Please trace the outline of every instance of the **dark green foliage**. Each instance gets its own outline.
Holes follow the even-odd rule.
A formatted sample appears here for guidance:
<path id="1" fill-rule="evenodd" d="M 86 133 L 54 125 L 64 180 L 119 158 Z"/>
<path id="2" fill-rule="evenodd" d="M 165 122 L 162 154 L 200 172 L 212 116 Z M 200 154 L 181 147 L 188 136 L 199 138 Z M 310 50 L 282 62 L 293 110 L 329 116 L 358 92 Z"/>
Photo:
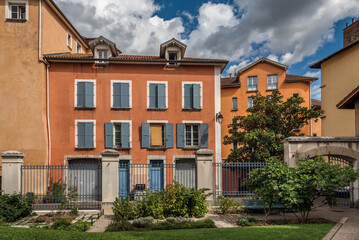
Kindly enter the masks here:
<path id="1" fill-rule="evenodd" d="M 81 220 L 77 221 L 76 223 L 72 224 L 70 219 L 67 219 L 59 217 L 58 218 L 54 218 L 54 223 L 51 227 L 51 229 L 61 230 L 66 231 L 85 231 L 89 229 L 91 225 L 90 223 L 85 222 Z"/>
<path id="2" fill-rule="evenodd" d="M 73 216 L 77 216 L 79 212 L 77 207 L 76 206 L 72 208 L 70 212 L 70 215 Z"/>
<path id="3" fill-rule="evenodd" d="M 133 226 L 137 228 L 147 228 L 153 223 L 154 219 L 153 217 L 140 217 L 142 218 L 134 219 L 133 222 Z"/>
<path id="4" fill-rule="evenodd" d="M 254 218 L 239 218 L 238 223 L 241 226 L 252 226 L 258 221 Z"/>
<path id="5" fill-rule="evenodd" d="M 166 221 L 155 224 L 151 224 L 149 225 L 149 229 L 154 230 L 162 230 L 181 229 L 190 229 L 209 228 L 215 228 L 215 224 L 214 224 L 213 220 L 209 219 L 200 220 L 196 221 L 187 219 L 179 219 L 175 221 L 170 221 L 166 220 Z"/>
<path id="6" fill-rule="evenodd" d="M 33 193 L 29 193 L 24 197 L 20 194 L 13 194 L 11 195 L 5 194 L 4 195 L 2 191 L 0 191 L 0 220 L 7 222 L 13 222 L 19 219 L 27 216 L 31 214 L 32 210 L 32 205 L 34 202 L 35 198 Z"/>
<path id="7" fill-rule="evenodd" d="M 62 183 L 62 182 L 61 178 L 58 182 L 53 183 L 48 194 L 43 198 L 43 202 L 46 203 L 60 203 L 63 205 L 67 204 L 66 203 L 66 198 L 65 193 L 66 185 Z"/>
<path id="8" fill-rule="evenodd" d="M 167 185 L 166 188 L 161 191 L 156 192 L 146 191 L 146 195 L 140 200 L 132 201 L 128 198 L 124 199 L 118 199 L 114 202 L 113 211 L 115 216 L 115 220 L 119 221 L 123 219 L 130 220 L 140 217 L 152 217 L 156 219 L 161 219 L 165 217 L 176 217 L 180 216 L 199 217 L 203 217 L 208 212 L 206 200 L 208 194 L 205 194 L 206 189 L 197 190 L 184 187 L 178 183 L 174 183 L 173 185 Z"/>
<path id="9" fill-rule="evenodd" d="M 106 232 L 111 232 L 126 231 L 130 231 L 134 230 L 134 228 L 132 224 L 126 220 L 118 220 L 120 221 L 115 221 L 111 222 L 111 224 L 107 227 Z"/>
<path id="10" fill-rule="evenodd" d="M 224 137 L 224 144 L 229 145 L 235 144 L 239 148 L 231 150 L 231 154 L 228 156 L 228 160 L 241 162 L 250 161 L 257 162 L 264 161 L 272 156 L 283 158 L 284 147 L 283 146 L 283 140 L 288 137 L 298 135 L 292 129 L 299 129 L 308 124 L 311 118 L 316 120 L 324 113 L 321 111 L 314 110 L 301 106 L 304 101 L 302 97 L 292 97 L 283 102 L 283 96 L 278 91 L 273 91 L 272 95 L 264 96 L 257 94 L 253 99 L 253 107 L 248 110 L 249 116 L 236 116 L 233 120 L 232 124 L 228 125 L 229 131 L 229 135 Z"/>
<path id="11" fill-rule="evenodd" d="M 243 206 L 241 203 L 234 199 L 230 197 L 219 196 L 217 200 L 216 205 L 222 214 L 231 213 L 240 211 L 241 207 Z"/>
<path id="12" fill-rule="evenodd" d="M 275 158 L 268 161 L 268 167 L 253 170 L 250 177 L 247 181 L 249 189 L 255 192 L 257 198 L 263 200 L 266 212 L 266 219 L 270 212 L 272 206 L 277 202 L 282 204 L 286 207 L 300 212 L 302 221 L 306 221 L 308 217 L 309 213 L 312 209 L 314 200 L 320 196 L 325 196 L 325 203 L 331 206 L 335 206 L 336 202 L 335 195 L 336 190 L 344 187 L 355 181 L 359 176 L 359 170 L 355 171 L 349 167 L 342 167 L 326 162 L 321 156 L 314 159 L 303 159 L 299 160 L 297 168 L 290 168 L 280 160 Z"/>

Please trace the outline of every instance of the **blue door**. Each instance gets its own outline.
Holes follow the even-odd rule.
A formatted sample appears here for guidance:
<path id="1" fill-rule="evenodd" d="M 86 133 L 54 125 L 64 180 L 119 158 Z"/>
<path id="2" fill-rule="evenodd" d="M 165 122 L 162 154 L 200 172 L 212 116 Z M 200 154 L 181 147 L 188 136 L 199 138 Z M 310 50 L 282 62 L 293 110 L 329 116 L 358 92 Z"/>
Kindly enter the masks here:
<path id="1" fill-rule="evenodd" d="M 120 199 L 125 198 L 128 196 L 129 196 L 129 161 L 120 161 L 119 164 L 119 197 Z"/>
<path id="2" fill-rule="evenodd" d="M 162 190 L 164 185 L 164 168 L 163 161 L 161 160 L 151 160 L 150 163 L 150 190 L 153 192 Z"/>

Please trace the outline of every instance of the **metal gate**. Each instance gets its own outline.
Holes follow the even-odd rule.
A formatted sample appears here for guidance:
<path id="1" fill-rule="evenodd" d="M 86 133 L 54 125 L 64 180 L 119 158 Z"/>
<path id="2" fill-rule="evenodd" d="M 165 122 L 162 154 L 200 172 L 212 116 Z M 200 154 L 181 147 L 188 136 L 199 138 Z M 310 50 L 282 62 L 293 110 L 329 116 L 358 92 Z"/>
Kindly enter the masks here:
<path id="1" fill-rule="evenodd" d="M 341 189 L 337 189 L 335 194 L 337 201 L 337 206 L 340 207 L 354 207 L 354 187 L 352 182 L 348 185 Z M 353 168 L 353 162 L 347 159 L 341 158 L 343 157 L 330 155 L 326 157 L 328 157 L 328 162 L 329 162 L 333 165 L 339 165 L 342 167 L 351 166 L 349 167 Z"/>

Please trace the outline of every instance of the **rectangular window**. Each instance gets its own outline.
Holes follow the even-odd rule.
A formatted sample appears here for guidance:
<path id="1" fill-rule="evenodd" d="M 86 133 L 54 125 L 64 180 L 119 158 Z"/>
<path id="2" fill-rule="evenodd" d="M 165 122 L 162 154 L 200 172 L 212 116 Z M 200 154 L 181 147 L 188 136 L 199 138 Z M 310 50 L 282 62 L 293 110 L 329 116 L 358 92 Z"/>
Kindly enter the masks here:
<path id="1" fill-rule="evenodd" d="M 151 147 L 164 147 L 165 143 L 165 125 L 163 124 L 152 124 L 150 125 Z"/>
<path id="2" fill-rule="evenodd" d="M 257 76 L 251 76 L 247 78 L 248 91 L 256 91 L 258 90 L 257 83 Z"/>
<path id="3" fill-rule="evenodd" d="M 74 146 L 78 149 L 91 149 L 95 148 L 95 144 L 96 140 L 95 135 L 95 127 L 96 121 L 94 120 L 76 120 L 75 122 L 76 134 L 76 142 L 75 140 L 76 146 Z"/>
<path id="4" fill-rule="evenodd" d="M 268 75 L 267 78 L 267 90 L 273 90 L 278 89 L 278 84 L 277 75 Z"/>
<path id="5" fill-rule="evenodd" d="M 101 59 L 108 59 L 108 50 L 98 50 L 98 58 Z"/>
<path id="6" fill-rule="evenodd" d="M 148 82 L 148 95 L 147 108 L 150 109 L 167 109 L 168 101 L 167 92 L 168 94 L 167 82 L 162 83 L 154 82 Z"/>
<path id="7" fill-rule="evenodd" d="M 132 132 L 131 128 L 132 122 L 131 120 L 114 120 L 110 123 L 105 123 L 105 148 L 127 149 L 131 148 L 131 144 Z"/>
<path id="8" fill-rule="evenodd" d="M 300 96 L 299 93 L 293 93 L 293 95 L 291 96 L 295 97 L 299 97 Z"/>
<path id="9" fill-rule="evenodd" d="M 232 98 L 232 110 L 238 110 L 238 101 L 237 97 L 233 97 L 235 98 Z"/>
<path id="10" fill-rule="evenodd" d="M 182 90 L 183 96 L 182 103 L 183 109 L 202 109 L 202 104 L 203 100 L 202 96 L 203 94 L 202 86 L 202 82 L 190 83 L 185 83 L 183 82 L 182 86 Z"/>
<path id="11" fill-rule="evenodd" d="M 26 5 L 24 4 L 14 4 L 10 3 L 9 6 L 11 19 L 25 20 L 26 18 Z"/>
<path id="12" fill-rule="evenodd" d="M 132 106 L 132 98 L 131 94 L 132 90 L 132 81 L 128 80 L 112 80 L 111 83 L 111 92 L 112 96 L 111 101 L 111 107 L 114 108 L 131 108 Z"/>
<path id="13" fill-rule="evenodd" d="M 81 45 L 77 40 L 76 42 L 76 53 L 82 53 L 82 49 Z"/>
<path id="14" fill-rule="evenodd" d="M 114 124 L 114 144 L 115 148 L 120 148 L 122 147 L 121 136 L 121 124 Z"/>
<path id="15" fill-rule="evenodd" d="M 198 147 L 199 145 L 199 124 L 186 124 L 185 127 L 185 146 L 194 147 Z"/>
<path id="16" fill-rule="evenodd" d="M 173 123 L 168 123 L 165 121 L 156 121 L 151 123 L 147 122 L 143 122 L 141 125 L 141 147 L 144 148 L 173 148 L 174 143 L 173 134 Z"/>
<path id="17" fill-rule="evenodd" d="M 252 97 L 248 97 L 247 100 L 247 107 L 248 109 L 252 107 L 253 107 L 253 98 Z"/>
<path id="18" fill-rule="evenodd" d="M 67 33 L 67 44 L 68 48 L 72 49 L 72 36 L 68 31 Z"/>
<path id="19" fill-rule="evenodd" d="M 96 80 L 75 80 L 75 107 L 80 108 L 92 108 L 96 107 Z"/>

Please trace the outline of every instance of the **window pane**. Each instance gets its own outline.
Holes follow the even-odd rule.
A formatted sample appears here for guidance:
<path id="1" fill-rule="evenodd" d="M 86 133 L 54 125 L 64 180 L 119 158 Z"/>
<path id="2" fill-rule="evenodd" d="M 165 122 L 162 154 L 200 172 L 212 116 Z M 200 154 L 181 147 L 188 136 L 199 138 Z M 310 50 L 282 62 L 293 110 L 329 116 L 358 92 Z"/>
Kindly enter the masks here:
<path id="1" fill-rule="evenodd" d="M 277 89 L 277 75 L 270 75 L 268 76 L 267 77 L 267 89 L 271 90 L 273 89 Z"/>
<path id="2" fill-rule="evenodd" d="M 153 146 L 162 146 L 163 144 L 163 133 L 162 124 L 151 124 L 150 128 L 151 144 Z"/>
<path id="3" fill-rule="evenodd" d="M 18 6 L 12 5 L 11 6 L 11 18 L 13 19 L 17 19 L 18 17 Z"/>
<path id="4" fill-rule="evenodd" d="M 238 103 L 237 98 L 232 98 L 232 110 L 237 110 L 238 108 Z"/>
<path id="5" fill-rule="evenodd" d="M 257 77 L 248 77 L 248 82 L 247 80 L 248 84 L 248 91 L 256 91 L 257 89 Z"/>
<path id="6" fill-rule="evenodd" d="M 121 126 L 122 125 L 118 124 L 113 125 L 115 126 L 115 146 L 117 147 L 121 147 Z"/>
<path id="7" fill-rule="evenodd" d="M 186 125 L 185 128 L 185 142 L 186 146 L 190 146 L 191 144 L 191 125 Z"/>
<path id="8" fill-rule="evenodd" d="M 20 19 L 25 19 L 25 6 L 19 6 L 20 12 Z"/>
<path id="9" fill-rule="evenodd" d="M 248 97 L 248 101 L 247 108 L 251 108 L 253 105 L 253 99 L 250 97 Z"/>
<path id="10" fill-rule="evenodd" d="M 198 146 L 199 144 L 199 126 L 197 125 L 192 125 L 193 129 L 193 146 Z"/>

